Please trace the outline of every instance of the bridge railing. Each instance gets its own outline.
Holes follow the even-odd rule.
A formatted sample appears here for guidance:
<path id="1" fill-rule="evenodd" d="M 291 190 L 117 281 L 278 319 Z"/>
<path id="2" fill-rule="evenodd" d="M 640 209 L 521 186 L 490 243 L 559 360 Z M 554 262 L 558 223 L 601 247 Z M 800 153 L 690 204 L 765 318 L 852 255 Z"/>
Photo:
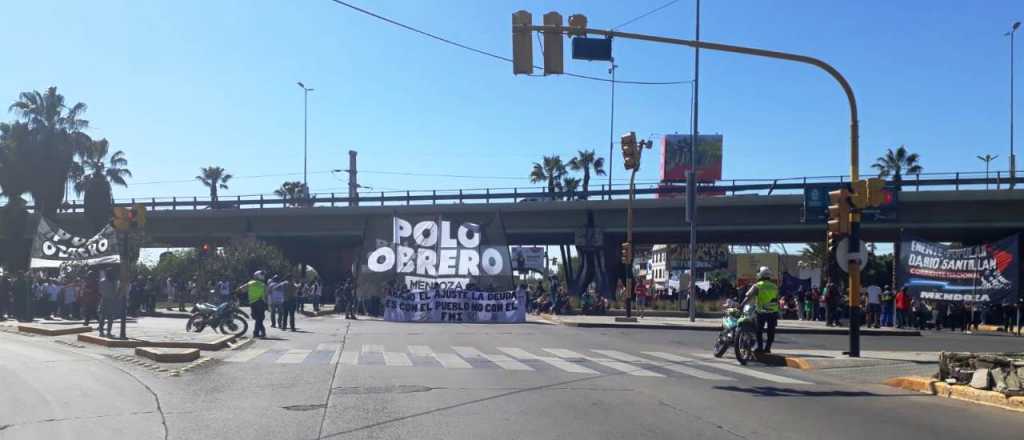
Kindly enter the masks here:
<path id="1" fill-rule="evenodd" d="M 354 202 L 361 206 L 401 206 L 482 203 L 525 203 L 558 200 L 619 200 L 628 198 L 629 189 L 627 183 L 616 183 L 609 186 L 605 184 L 596 185 L 586 192 L 581 190 L 548 192 L 542 187 L 518 187 L 360 192 L 355 201 L 343 193 L 314 193 L 307 199 L 291 199 L 269 194 L 241 195 L 230 197 L 221 197 L 215 202 L 207 197 L 161 197 L 117 199 L 114 206 L 128 206 L 138 203 L 152 210 L 260 209 L 265 208 L 316 207 L 342 207 Z M 790 194 L 802 194 L 807 187 L 834 187 L 850 181 L 847 176 L 818 176 L 771 179 L 731 179 L 698 185 L 698 192 L 708 196 L 752 196 Z M 990 173 L 976 172 L 928 173 L 903 177 L 901 191 L 1010 189 L 1011 184 L 1024 184 L 1024 178 L 1009 179 L 1007 172 L 995 171 Z M 639 182 L 635 188 L 638 199 L 667 198 L 682 198 L 685 194 L 685 182 Z M 67 202 L 61 212 L 80 212 L 84 209 L 81 200 Z"/>

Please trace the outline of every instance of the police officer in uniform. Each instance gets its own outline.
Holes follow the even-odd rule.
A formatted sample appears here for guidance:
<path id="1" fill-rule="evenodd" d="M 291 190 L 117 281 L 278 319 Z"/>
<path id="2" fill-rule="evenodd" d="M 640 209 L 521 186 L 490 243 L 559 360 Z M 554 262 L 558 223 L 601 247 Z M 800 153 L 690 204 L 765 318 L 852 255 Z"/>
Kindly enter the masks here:
<path id="1" fill-rule="evenodd" d="M 758 331 L 756 335 L 758 352 L 770 353 L 773 342 L 778 321 L 779 306 L 778 301 L 779 287 L 771 280 L 772 272 L 769 267 L 761 266 L 758 273 L 758 281 L 747 291 L 745 303 L 755 299 L 757 306 L 756 322 Z M 767 345 L 762 344 L 764 331 L 767 331 Z"/>

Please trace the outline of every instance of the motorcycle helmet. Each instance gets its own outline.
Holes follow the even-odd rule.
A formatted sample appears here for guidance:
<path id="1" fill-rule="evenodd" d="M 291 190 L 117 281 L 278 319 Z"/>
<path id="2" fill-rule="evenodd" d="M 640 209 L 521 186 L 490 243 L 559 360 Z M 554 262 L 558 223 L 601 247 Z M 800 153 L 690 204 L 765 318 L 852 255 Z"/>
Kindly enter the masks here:
<path id="1" fill-rule="evenodd" d="M 759 270 L 757 275 L 759 279 L 771 278 L 772 276 L 772 272 L 770 268 L 766 266 L 760 266 Z"/>

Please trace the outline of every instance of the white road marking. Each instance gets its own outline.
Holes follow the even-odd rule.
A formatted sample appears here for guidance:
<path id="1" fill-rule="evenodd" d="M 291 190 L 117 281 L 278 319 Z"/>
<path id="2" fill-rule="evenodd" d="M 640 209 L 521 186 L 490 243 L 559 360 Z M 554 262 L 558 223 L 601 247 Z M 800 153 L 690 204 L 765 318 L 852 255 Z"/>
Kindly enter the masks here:
<path id="1" fill-rule="evenodd" d="M 336 351 L 340 347 L 340 343 L 321 343 L 316 347 L 316 351 Z"/>
<path id="2" fill-rule="evenodd" d="M 584 366 L 573 363 L 557 357 L 540 357 L 521 349 L 512 347 L 497 347 L 497 349 L 511 356 L 521 360 L 539 360 L 567 372 L 587 374 L 600 374 L 600 373 Z"/>
<path id="3" fill-rule="evenodd" d="M 428 346 L 424 345 L 412 345 L 408 347 L 409 352 L 417 356 L 432 356 L 434 353 L 432 349 Z"/>
<path id="4" fill-rule="evenodd" d="M 399 352 L 383 352 L 384 359 L 387 366 L 411 366 L 413 365 L 409 357 L 405 353 Z"/>
<path id="5" fill-rule="evenodd" d="M 291 349 L 275 361 L 276 363 L 289 364 L 301 363 L 313 350 Z"/>
<path id="6" fill-rule="evenodd" d="M 362 347 L 362 352 L 367 353 L 383 353 L 384 349 L 383 345 L 368 344 L 364 344 Z"/>
<path id="7" fill-rule="evenodd" d="M 358 365 L 358 363 L 360 352 L 354 351 L 344 351 L 340 353 L 339 361 L 340 363 L 350 365 Z"/>
<path id="8" fill-rule="evenodd" d="M 693 361 L 695 364 L 716 368 L 735 373 L 778 383 L 812 385 L 813 383 L 787 377 L 766 373 L 746 367 L 733 364 L 727 360 L 714 358 L 711 354 L 698 354 L 696 356 L 710 358 L 709 361 Z"/>
<path id="9" fill-rule="evenodd" d="M 457 355 L 452 353 L 436 353 L 432 356 L 441 364 L 443 368 L 462 369 L 468 369 L 473 368 L 472 365 L 467 362 Z"/>
<path id="10" fill-rule="evenodd" d="M 547 351 L 560 357 L 569 358 L 580 358 L 635 376 L 658 377 L 664 377 L 664 375 L 622 362 L 610 359 L 589 357 L 570 350 L 562 349 L 552 349 L 544 348 L 543 350 Z M 644 359 L 636 358 L 642 361 Z"/>
<path id="11" fill-rule="evenodd" d="M 225 359 L 226 362 L 244 362 L 249 361 L 268 351 L 268 348 L 249 348 L 242 351 L 229 358 Z"/>
<path id="12" fill-rule="evenodd" d="M 658 367 L 666 369 L 683 374 L 692 376 L 708 380 L 717 380 L 728 381 L 735 380 L 733 378 L 678 364 L 673 362 L 682 362 L 686 359 L 668 353 L 658 352 L 642 352 L 647 355 L 667 360 L 672 362 L 658 362 L 652 364 Z"/>

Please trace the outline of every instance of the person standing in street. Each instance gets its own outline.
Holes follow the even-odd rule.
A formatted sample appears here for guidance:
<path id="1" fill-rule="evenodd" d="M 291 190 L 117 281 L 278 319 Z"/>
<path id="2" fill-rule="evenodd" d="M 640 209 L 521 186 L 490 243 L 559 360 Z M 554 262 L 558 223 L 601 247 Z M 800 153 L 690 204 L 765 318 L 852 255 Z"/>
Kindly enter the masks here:
<path id="1" fill-rule="evenodd" d="M 105 269 L 100 271 L 100 277 L 98 283 L 100 298 L 99 325 L 98 330 L 101 337 L 105 336 L 109 338 L 113 337 L 111 333 L 114 320 L 121 316 L 123 303 L 117 292 L 117 285 L 110 273 L 110 270 Z"/>
<path id="2" fill-rule="evenodd" d="M 756 323 L 757 329 L 756 338 L 758 352 L 771 353 L 771 348 L 773 344 L 778 321 L 779 309 L 778 301 L 779 293 L 778 286 L 771 280 L 772 272 L 770 268 L 763 266 L 758 270 L 758 281 L 748 290 L 744 302 L 754 301 L 757 305 Z M 767 340 L 764 342 L 764 333 L 767 333 Z"/>
<path id="3" fill-rule="evenodd" d="M 867 318 L 866 323 L 868 327 L 880 328 L 881 299 L 882 289 L 876 285 L 871 285 L 867 287 Z"/>
<path id="4" fill-rule="evenodd" d="M 807 297 L 808 296 L 803 287 L 804 286 L 800 286 L 797 291 L 795 295 L 796 300 L 796 304 L 797 320 L 803 321 L 807 319 L 807 313 L 805 312 L 805 308 Z"/>
<path id="5" fill-rule="evenodd" d="M 236 292 L 246 292 L 252 315 L 254 322 L 253 337 L 266 338 L 266 330 L 264 326 L 265 313 L 267 308 L 266 295 L 267 285 L 263 282 L 264 276 L 263 271 L 256 271 L 253 275 L 252 279 L 238 288 Z"/>
<path id="6" fill-rule="evenodd" d="M 319 312 L 321 307 L 322 295 L 321 284 L 318 278 L 314 278 L 310 286 L 310 292 L 309 296 L 314 312 Z"/>
<path id="7" fill-rule="evenodd" d="M 99 281 L 97 272 L 91 269 L 87 274 L 78 299 L 80 310 L 80 314 L 83 321 L 83 325 L 89 326 L 90 319 L 95 319 L 99 322 L 98 309 L 100 301 Z"/>
<path id="8" fill-rule="evenodd" d="M 78 309 L 77 300 L 80 288 L 80 280 L 70 280 L 65 284 L 62 295 L 63 295 L 63 305 L 62 316 L 66 319 L 72 319 L 76 317 Z"/>
<path id="9" fill-rule="evenodd" d="M 269 291 L 270 321 L 271 319 L 272 328 L 283 327 L 283 325 L 280 325 L 283 319 L 283 306 L 286 282 L 281 279 L 279 275 L 274 275 L 268 285 Z"/>
<path id="10" fill-rule="evenodd" d="M 839 311 L 840 295 L 838 287 L 830 281 L 826 286 L 823 296 L 825 303 L 825 316 L 826 326 L 830 327 L 835 326 L 840 326 L 840 315 Z"/>
<path id="11" fill-rule="evenodd" d="M 906 326 L 910 326 L 909 314 L 910 310 L 910 300 L 905 288 L 901 288 L 895 295 L 894 300 L 894 305 L 896 317 L 896 327 L 901 329 Z"/>
<path id="12" fill-rule="evenodd" d="M 287 276 L 284 281 L 284 300 L 282 304 L 282 310 L 283 312 L 279 318 L 280 329 L 285 331 L 289 326 L 289 321 L 291 331 L 296 331 L 295 318 L 299 297 L 299 293 L 303 287 L 303 283 L 293 282 L 290 276 Z"/>
<path id="13" fill-rule="evenodd" d="M 218 304 L 221 304 L 231 302 L 231 295 L 232 291 L 229 281 L 222 279 L 216 283 L 215 289 L 217 293 L 217 300 Z"/>
<path id="14" fill-rule="evenodd" d="M 889 327 L 893 327 L 894 303 L 894 294 L 891 289 L 890 286 L 886 285 L 881 296 L 881 326 Z"/>

